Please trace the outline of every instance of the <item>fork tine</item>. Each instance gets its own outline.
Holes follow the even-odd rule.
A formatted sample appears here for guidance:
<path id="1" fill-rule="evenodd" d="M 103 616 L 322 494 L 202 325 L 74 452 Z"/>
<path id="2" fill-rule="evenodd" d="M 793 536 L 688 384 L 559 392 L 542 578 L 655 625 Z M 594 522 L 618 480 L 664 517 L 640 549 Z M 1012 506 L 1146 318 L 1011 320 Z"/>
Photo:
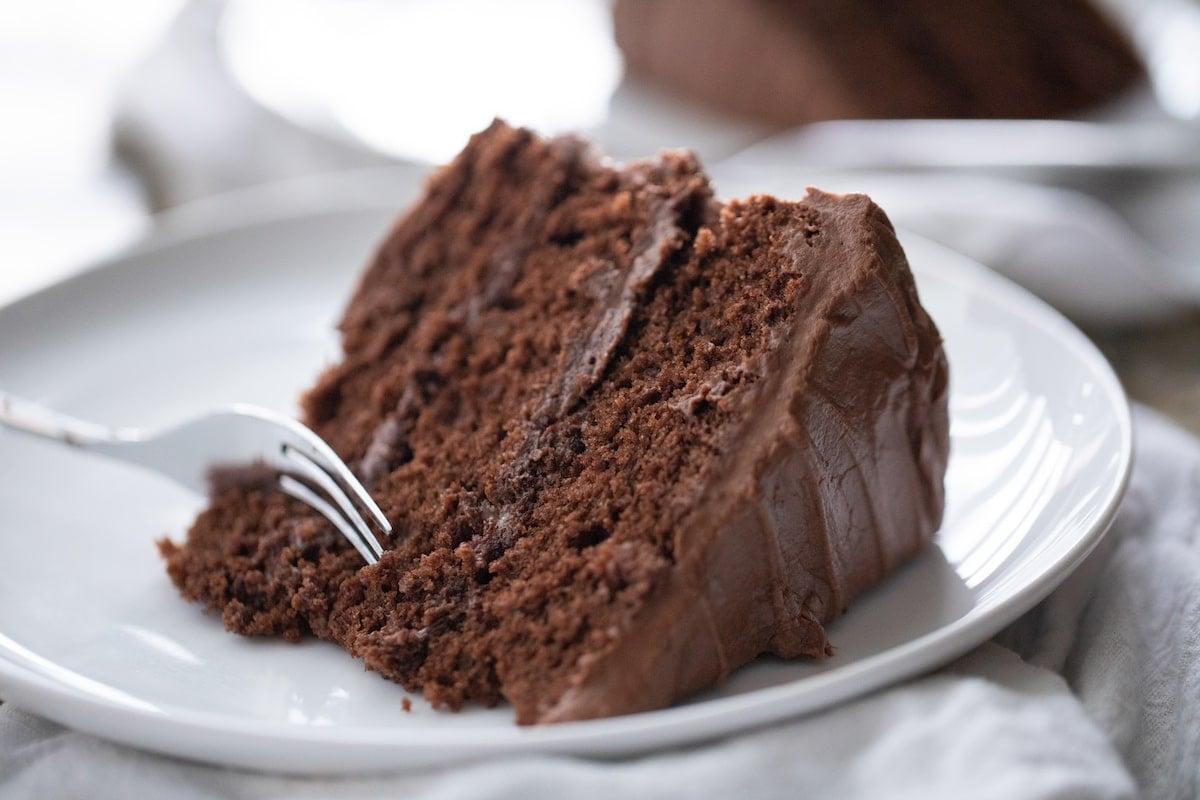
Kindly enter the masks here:
<path id="1" fill-rule="evenodd" d="M 383 547 L 358 510 L 346 494 L 343 489 L 321 465 L 301 450 L 285 442 L 281 447 L 282 452 L 302 473 L 305 477 L 312 481 L 332 499 L 341 510 L 347 520 L 353 524 L 362 540 L 374 553 L 377 559 L 383 552 Z"/>
<path id="2" fill-rule="evenodd" d="M 366 489 L 337 454 L 322 440 L 309 432 L 305 439 L 314 452 L 307 452 L 290 444 L 284 445 L 304 456 L 316 466 L 324 471 L 333 480 L 339 484 L 343 491 L 355 498 L 380 527 L 384 534 L 390 536 L 392 529 L 390 522 Z"/>
<path id="3" fill-rule="evenodd" d="M 352 525 L 332 506 L 303 483 L 287 475 L 281 475 L 278 482 L 279 488 L 284 492 L 314 509 L 334 525 L 355 548 L 368 565 L 378 562 L 378 557 L 360 537 Z"/>

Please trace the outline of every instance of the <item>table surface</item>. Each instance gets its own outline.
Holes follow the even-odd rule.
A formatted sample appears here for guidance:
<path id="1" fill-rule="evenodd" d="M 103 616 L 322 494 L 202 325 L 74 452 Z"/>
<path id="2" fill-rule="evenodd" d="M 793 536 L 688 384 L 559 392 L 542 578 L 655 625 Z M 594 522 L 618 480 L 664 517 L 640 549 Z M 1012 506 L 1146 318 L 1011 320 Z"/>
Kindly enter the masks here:
<path id="1" fill-rule="evenodd" d="M 1200 435 L 1200 310 L 1191 315 L 1152 329 L 1120 332 L 1088 331 L 1090 336 L 1112 363 L 1130 398 L 1156 409 L 1179 422 L 1194 433 Z"/>

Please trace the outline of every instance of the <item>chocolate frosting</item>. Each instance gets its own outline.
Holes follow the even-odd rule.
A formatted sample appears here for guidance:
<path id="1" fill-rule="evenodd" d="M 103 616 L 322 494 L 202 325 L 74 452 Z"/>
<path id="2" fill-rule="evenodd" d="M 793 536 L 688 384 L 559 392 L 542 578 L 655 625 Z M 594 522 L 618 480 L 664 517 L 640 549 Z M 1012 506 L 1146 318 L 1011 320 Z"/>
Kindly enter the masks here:
<path id="1" fill-rule="evenodd" d="M 567 354 L 565 368 L 556 387 L 549 393 L 545 410 L 536 416 L 542 420 L 560 417 L 569 411 L 588 390 L 598 382 L 606 370 L 628 328 L 637 306 L 650 283 L 666 264 L 669 256 L 681 246 L 686 235 L 680 225 L 678 205 L 680 198 L 660 198 L 653 203 L 652 222 L 623 281 L 612 283 L 607 292 L 609 301 L 579 349 Z"/>
<path id="2" fill-rule="evenodd" d="M 569 688 L 540 717 L 545 722 L 601 717 L 655 708 L 724 679 L 730 671 L 765 652 L 786 658 L 832 653 L 823 625 L 842 612 L 853 598 L 929 541 L 940 524 L 944 501 L 942 481 L 949 451 L 947 364 L 937 329 L 920 304 L 905 258 L 886 215 L 865 196 L 840 197 L 811 189 L 805 201 L 820 209 L 824 231 L 814 242 L 794 244 L 797 265 L 802 269 L 821 260 L 825 267 L 806 270 L 814 280 L 783 346 L 774 349 L 756 391 L 739 400 L 755 407 L 722 469 L 724 479 L 709 486 L 704 501 L 676 534 L 674 571 L 642 609 L 627 635 L 602 656 L 584 656 Z"/>

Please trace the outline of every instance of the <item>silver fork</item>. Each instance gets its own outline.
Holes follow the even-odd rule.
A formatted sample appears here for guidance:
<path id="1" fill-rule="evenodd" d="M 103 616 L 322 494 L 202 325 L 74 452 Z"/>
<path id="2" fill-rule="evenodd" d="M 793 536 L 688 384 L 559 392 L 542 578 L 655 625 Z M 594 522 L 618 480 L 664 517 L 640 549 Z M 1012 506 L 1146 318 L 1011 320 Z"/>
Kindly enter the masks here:
<path id="1" fill-rule="evenodd" d="M 283 414 L 240 403 L 159 430 L 115 429 L 70 417 L 0 391 L 0 426 L 148 468 L 200 493 L 207 493 L 214 469 L 228 466 L 260 464 L 275 472 L 279 489 L 319 512 L 352 544 L 368 564 L 374 564 L 384 552 L 378 536 L 389 537 L 392 527 L 376 503 L 336 453 L 310 429 Z"/>

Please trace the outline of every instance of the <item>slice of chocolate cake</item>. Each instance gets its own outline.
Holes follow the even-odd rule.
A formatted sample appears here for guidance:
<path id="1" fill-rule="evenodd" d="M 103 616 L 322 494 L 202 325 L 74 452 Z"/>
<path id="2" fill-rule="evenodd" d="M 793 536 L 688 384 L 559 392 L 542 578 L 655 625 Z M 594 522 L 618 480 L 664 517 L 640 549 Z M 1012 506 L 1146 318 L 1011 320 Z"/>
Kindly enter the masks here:
<path id="1" fill-rule="evenodd" d="M 366 567 L 324 520 L 281 495 L 250 486 L 221 488 L 181 545 L 161 544 L 171 576 L 186 597 L 219 612 L 234 632 L 296 639 L 309 634 L 337 642 L 372 668 L 444 707 L 509 700 L 522 723 L 581 719 L 657 708 L 707 686 L 762 653 L 821 657 L 831 651 L 822 625 L 929 541 L 941 519 L 947 450 L 947 367 L 936 328 L 920 305 L 905 258 L 885 214 L 867 198 L 810 191 L 800 203 L 761 197 L 719 204 L 694 157 L 680 152 L 623 167 L 599 159 L 576 138 L 548 140 L 496 122 L 430 181 L 424 198 L 387 234 L 340 324 L 345 355 L 304 399 L 307 421 L 357 470 L 396 528 L 391 548 L 377 565 Z"/>
<path id="2" fill-rule="evenodd" d="M 1126 37 L 1088 0 L 702 0 L 616 0 L 614 12 L 615 33 L 629 73 L 723 110 L 786 127 L 819 120 L 869 118 L 960 118 L 1057 117 L 1075 114 L 1112 100 L 1144 78 L 1144 70 Z"/>

